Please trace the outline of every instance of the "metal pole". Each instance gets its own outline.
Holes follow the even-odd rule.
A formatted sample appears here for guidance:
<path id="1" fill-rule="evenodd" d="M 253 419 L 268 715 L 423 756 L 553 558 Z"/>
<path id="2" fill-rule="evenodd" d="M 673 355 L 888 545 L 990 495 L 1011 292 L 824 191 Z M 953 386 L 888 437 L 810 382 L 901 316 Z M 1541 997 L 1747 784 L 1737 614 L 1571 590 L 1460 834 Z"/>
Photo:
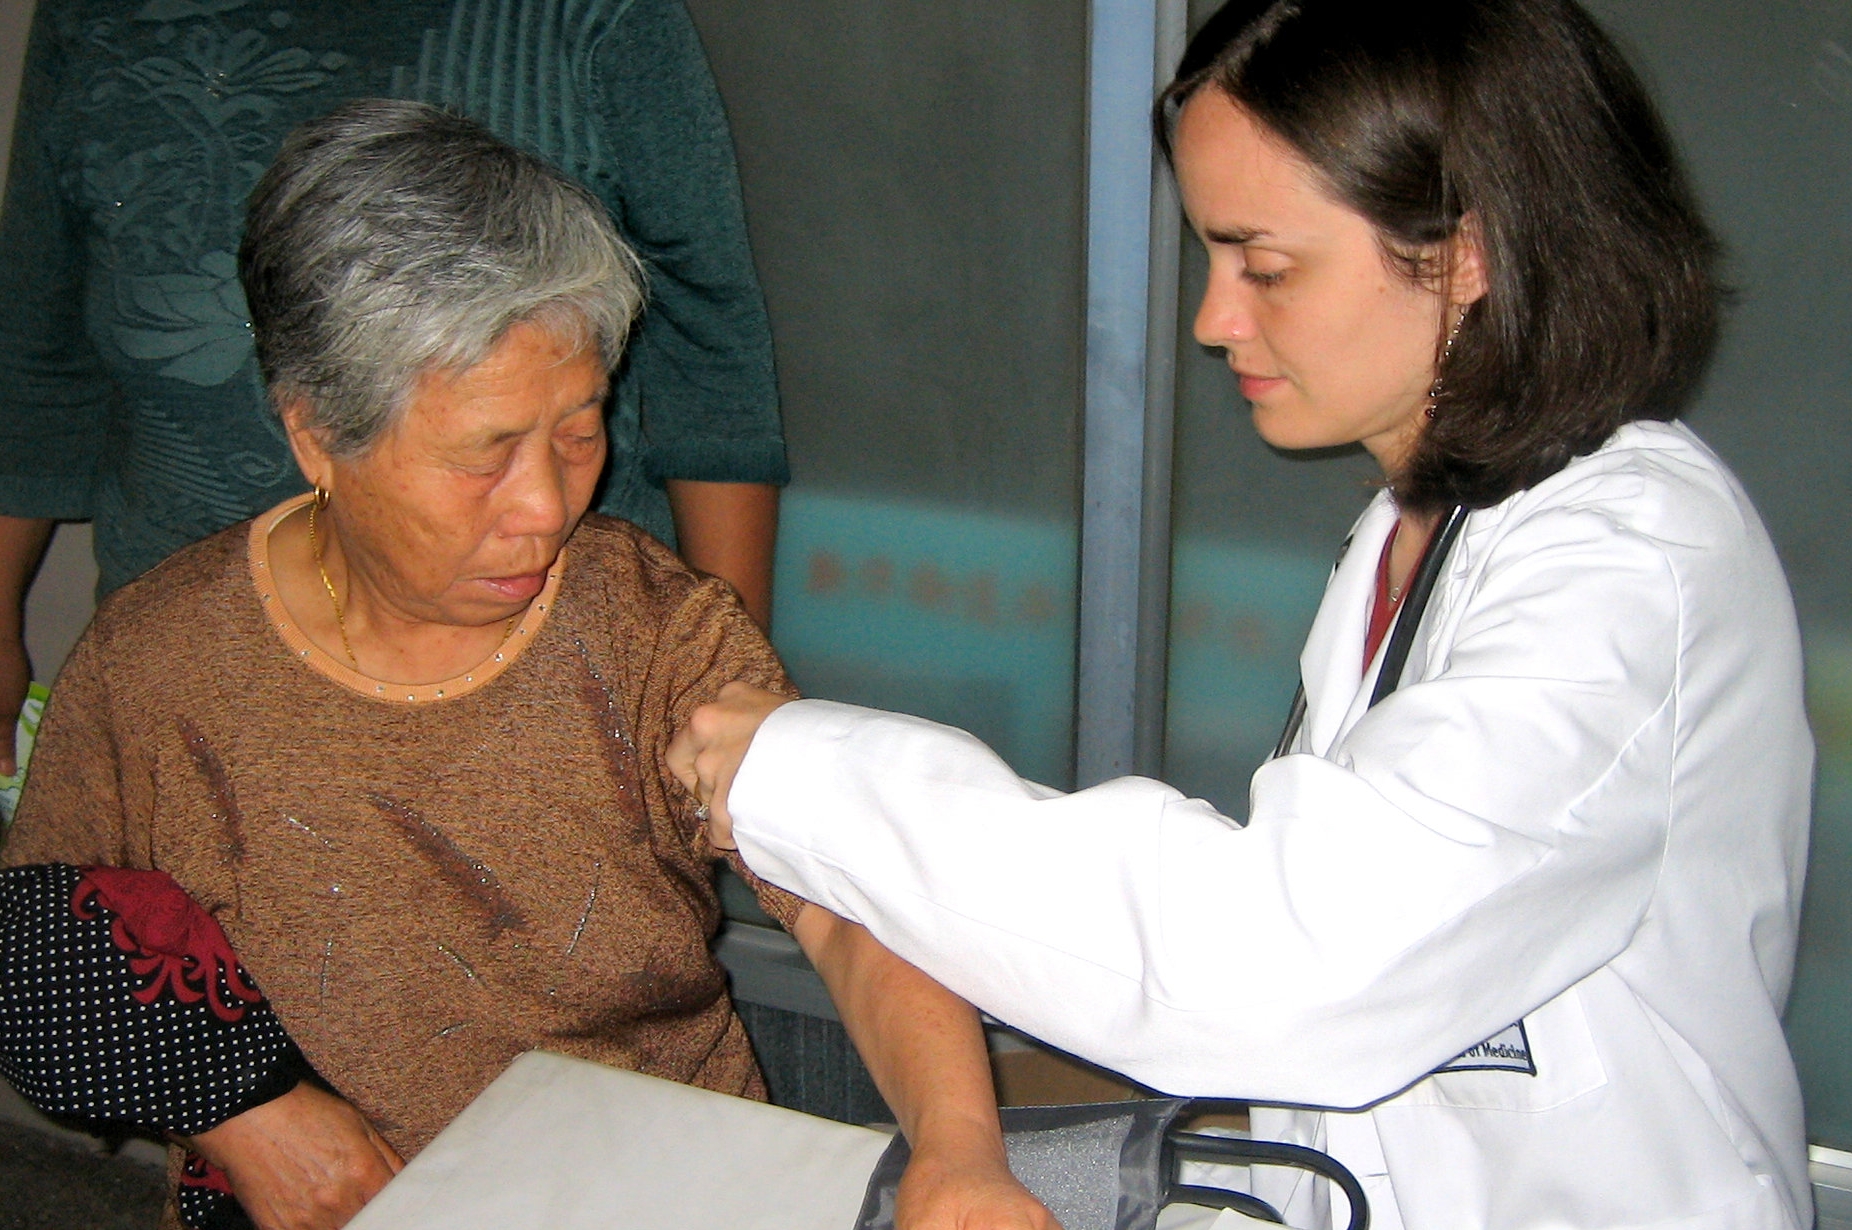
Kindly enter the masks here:
<path id="1" fill-rule="evenodd" d="M 1176 248 L 1174 205 L 1153 209 L 1163 182 L 1148 123 L 1155 81 L 1169 70 L 1181 45 L 1183 0 L 1092 0 L 1089 95 L 1087 364 L 1077 693 L 1076 780 L 1082 786 L 1131 772 L 1155 772 L 1161 759 L 1169 545 L 1171 394 L 1174 383 Z"/>
<path id="2" fill-rule="evenodd" d="M 1141 592 L 1134 719 L 1134 773 L 1156 777 L 1162 772 L 1167 701 L 1175 408 L 1181 242 L 1181 208 L 1173 175 L 1161 157 L 1153 157 L 1151 199 L 1152 203 L 1148 305 L 1144 508 L 1141 550 Z M 1188 34 L 1188 0 L 1158 0 L 1154 83 L 1159 90 L 1168 83 L 1182 57 Z"/>

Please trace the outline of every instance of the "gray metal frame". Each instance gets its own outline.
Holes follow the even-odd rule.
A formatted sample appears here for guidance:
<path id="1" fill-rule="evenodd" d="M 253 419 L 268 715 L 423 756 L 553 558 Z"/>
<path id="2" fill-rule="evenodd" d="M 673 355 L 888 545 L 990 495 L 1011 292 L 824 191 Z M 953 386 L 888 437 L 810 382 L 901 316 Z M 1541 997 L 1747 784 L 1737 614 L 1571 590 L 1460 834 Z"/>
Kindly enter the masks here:
<path id="1" fill-rule="evenodd" d="M 1162 761 L 1169 601 L 1171 468 L 1175 375 L 1180 215 L 1170 174 L 1155 146 L 1149 120 L 1152 100 L 1181 57 L 1187 30 L 1187 0 L 1093 0 L 1089 89 L 1087 365 L 1077 692 L 1076 778 L 1082 786 L 1128 773 L 1156 774 Z M 828 995 L 787 934 L 766 928 L 728 921 L 714 949 L 730 973 L 736 999 L 833 1018 Z"/>
<path id="2" fill-rule="evenodd" d="M 1152 99 L 1181 56 L 1188 22 L 1185 0 L 1092 0 L 1089 100 L 1086 388 L 1076 720 L 1076 785 L 1084 786 L 1127 773 L 1156 774 L 1162 761 L 1168 626 L 1171 478 L 1179 231 L 1174 189 L 1154 143 L 1149 118 Z"/>

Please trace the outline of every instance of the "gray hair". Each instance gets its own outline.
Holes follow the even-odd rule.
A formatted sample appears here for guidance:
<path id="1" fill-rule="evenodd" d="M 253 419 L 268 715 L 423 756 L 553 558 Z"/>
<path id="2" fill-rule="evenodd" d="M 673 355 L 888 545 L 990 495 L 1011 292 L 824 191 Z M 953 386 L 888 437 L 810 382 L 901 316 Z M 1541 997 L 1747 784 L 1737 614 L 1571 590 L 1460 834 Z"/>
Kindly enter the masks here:
<path id="1" fill-rule="evenodd" d="M 415 101 L 361 100 L 294 129 L 251 195 L 239 262 L 259 362 L 276 413 L 299 398 L 308 406 L 308 425 L 329 453 L 350 458 L 366 451 L 397 420 L 419 375 L 431 370 L 462 370 L 482 361 L 513 324 L 531 321 L 564 340 L 596 345 L 608 371 L 615 367 L 645 294 L 641 264 L 618 235 L 603 205 L 585 189 L 540 160 L 510 146 L 473 121 Z"/>

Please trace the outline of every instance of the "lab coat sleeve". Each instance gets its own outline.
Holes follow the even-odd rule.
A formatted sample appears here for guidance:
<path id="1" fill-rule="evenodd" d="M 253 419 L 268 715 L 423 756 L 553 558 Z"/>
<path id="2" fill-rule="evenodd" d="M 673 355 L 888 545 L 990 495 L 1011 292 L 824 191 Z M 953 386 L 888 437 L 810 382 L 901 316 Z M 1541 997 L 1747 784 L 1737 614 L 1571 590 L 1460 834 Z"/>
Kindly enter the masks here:
<path id="1" fill-rule="evenodd" d="M 1514 529 L 1437 600 L 1430 616 L 1446 629 L 1428 670 L 1358 721 L 1327 755 L 1289 754 L 1256 773 L 1245 827 L 1157 782 L 1126 778 L 1065 796 L 1026 784 L 970 736 L 916 720 L 809 701 L 778 710 L 760 732 L 729 797 L 745 859 L 771 881 L 865 924 L 889 946 L 1000 1019 L 1161 1090 L 1338 1107 L 1366 1105 L 1388 1096 L 1557 995 L 1621 951 L 1647 907 L 1664 845 L 1680 630 L 1678 585 L 1659 546 L 1588 511 L 1555 508 Z"/>

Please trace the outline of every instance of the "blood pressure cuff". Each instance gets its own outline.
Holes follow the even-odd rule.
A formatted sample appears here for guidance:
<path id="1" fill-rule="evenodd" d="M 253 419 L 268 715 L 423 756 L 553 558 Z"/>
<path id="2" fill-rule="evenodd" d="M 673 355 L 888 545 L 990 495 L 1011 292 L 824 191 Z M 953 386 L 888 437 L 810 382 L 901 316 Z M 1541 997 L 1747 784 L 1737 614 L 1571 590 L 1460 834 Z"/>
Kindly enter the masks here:
<path id="1" fill-rule="evenodd" d="M 0 870 L 0 1074 L 43 1113 L 179 1135 L 195 1135 L 283 1094 L 314 1074 L 231 949 L 217 922 L 163 872 L 46 864 Z M 249 1225 L 222 1172 L 189 1153 L 177 1202 L 183 1223 L 198 1230 Z"/>
<path id="2" fill-rule="evenodd" d="M 1185 1179 L 1185 1163 L 1246 1167 L 1281 1167 L 1303 1171 L 1329 1181 L 1343 1196 L 1350 1210 L 1346 1230 L 1369 1230 L 1369 1205 L 1361 1185 L 1347 1168 L 1323 1152 L 1287 1143 L 1239 1139 L 1178 1128 L 1178 1121 L 1237 1109 L 1237 1104 L 1211 1099 L 1156 1098 L 1112 1103 L 1003 1108 L 1000 1115 L 1008 1164 L 1015 1177 L 1069 1230 L 1155 1230 L 1161 1209 L 1172 1203 L 1231 1209 L 1264 1222 L 1283 1223 L 1279 1211 L 1248 1192 Z M 856 1230 L 895 1230 L 898 1186 L 911 1154 L 905 1138 L 897 1134 L 871 1174 Z"/>

